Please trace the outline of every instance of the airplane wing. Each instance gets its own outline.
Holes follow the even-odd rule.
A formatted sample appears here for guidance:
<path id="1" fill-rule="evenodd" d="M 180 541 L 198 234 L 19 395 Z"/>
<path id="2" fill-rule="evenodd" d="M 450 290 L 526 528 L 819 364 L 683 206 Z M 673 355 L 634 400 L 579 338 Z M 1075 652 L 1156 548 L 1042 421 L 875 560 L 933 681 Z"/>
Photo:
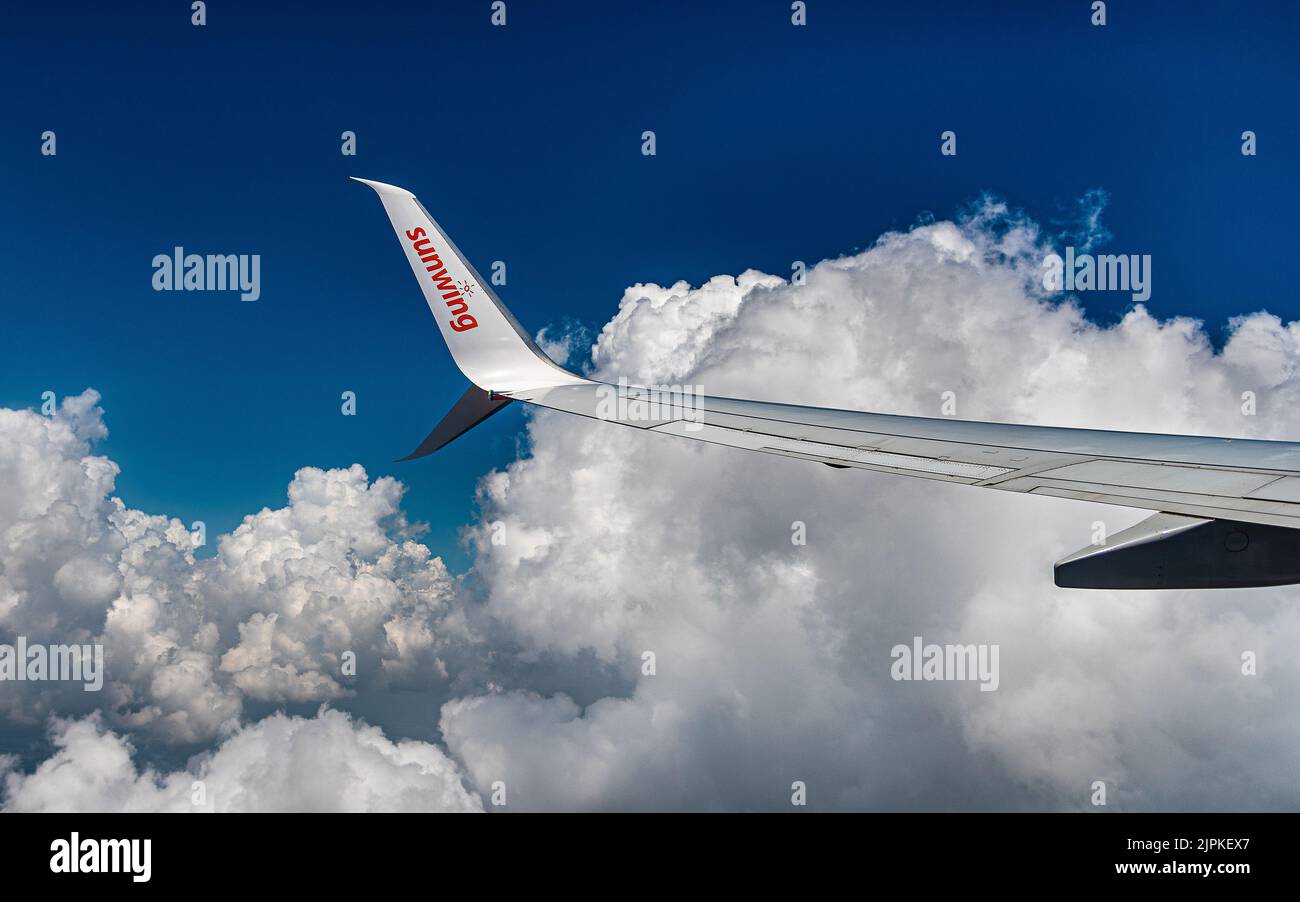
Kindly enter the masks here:
<path id="1" fill-rule="evenodd" d="M 673 436 L 827 464 L 835 468 L 872 470 L 1020 493 L 1103 503 L 1154 511 L 1156 516 L 1057 562 L 1056 584 L 1079 588 L 1198 588 L 1279 585 L 1300 582 L 1300 443 L 1066 428 L 891 415 L 706 396 L 678 386 L 645 387 L 599 383 L 566 371 L 546 357 L 410 191 L 357 178 L 377 191 L 456 363 L 474 385 L 411 458 L 432 452 L 513 400 Z"/>

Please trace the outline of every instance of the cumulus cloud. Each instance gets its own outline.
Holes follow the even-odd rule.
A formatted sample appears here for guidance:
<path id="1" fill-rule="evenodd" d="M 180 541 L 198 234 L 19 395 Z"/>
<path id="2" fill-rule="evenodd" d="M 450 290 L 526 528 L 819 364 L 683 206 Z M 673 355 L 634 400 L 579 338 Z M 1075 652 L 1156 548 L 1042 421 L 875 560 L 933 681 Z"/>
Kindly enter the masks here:
<path id="1" fill-rule="evenodd" d="M 220 537 L 215 558 L 195 560 L 194 538 L 179 520 L 132 510 L 112 494 L 118 467 L 92 451 L 89 442 L 106 434 L 95 392 L 65 399 L 52 417 L 29 411 L 0 410 L 0 557 L 0 632 L 40 643 L 102 644 L 108 676 L 101 698 L 69 683 L 14 683 L 2 696 L 3 711 L 11 720 L 35 724 L 52 712 L 70 714 L 99 707 L 112 725 L 178 743 L 210 742 L 238 725 L 246 699 L 271 703 L 310 703 L 347 697 L 355 686 L 426 685 L 446 677 L 439 654 L 445 638 L 439 622 L 450 606 L 452 580 L 441 560 L 420 543 L 400 512 L 401 484 L 389 477 L 370 481 L 362 467 L 325 471 L 306 467 L 294 476 L 285 506 L 252 514 L 229 535 Z"/>
<path id="2" fill-rule="evenodd" d="M 1281 639 L 1297 627 L 1288 589 L 1233 592 L 1116 593 L 1059 591 L 1051 583 L 1050 562 L 1089 542 L 1093 520 L 1118 530 L 1142 513 L 822 468 L 542 413 L 531 423 L 532 454 L 483 481 L 484 522 L 502 521 L 511 539 L 501 547 L 480 531 L 476 557 L 491 614 L 525 646 L 568 657 L 590 650 L 635 686 L 628 694 L 586 704 L 521 688 L 452 701 L 443 708 L 443 736 L 481 790 L 492 780 L 515 780 L 517 804 L 539 807 L 787 807 L 793 782 L 802 779 L 816 808 L 1086 808 L 1095 780 L 1107 781 L 1112 808 L 1294 806 L 1298 796 L 1289 762 L 1300 742 L 1300 721 L 1279 705 L 1300 682 L 1300 671 Z M 1295 328 L 1261 312 L 1235 320 L 1227 346 L 1217 354 L 1199 322 L 1135 308 L 1113 327 L 1092 324 L 1073 300 L 1045 295 L 1040 262 L 1052 249 L 1034 224 L 988 201 L 963 219 L 885 235 L 866 252 L 817 264 L 801 286 L 756 271 L 690 285 L 631 287 L 592 350 L 594 374 L 609 381 L 695 384 L 712 394 L 935 416 L 948 390 L 965 418 L 1164 431 L 1277 437 L 1296 434 Z M 972 684 L 894 682 L 889 649 L 920 634 L 926 641 L 1000 644 L 1000 690 L 982 694 Z M 1268 416 L 1242 417 L 1241 392 L 1256 391 Z M 1245 650 L 1269 662 L 1268 675 L 1240 675 Z M 791 544 L 794 522 L 807 524 L 807 546 Z M 640 670 L 646 651 L 656 654 L 656 674 Z"/>
<path id="3" fill-rule="evenodd" d="M 5 810 L 20 812 L 65 811 L 194 812 L 305 812 L 480 812 L 480 801 L 463 787 L 456 766 L 433 744 L 413 741 L 391 742 L 375 727 L 356 722 L 340 712 L 323 708 L 313 719 L 276 714 L 236 731 L 215 749 L 192 763 L 189 769 L 166 773 L 135 767 L 130 740 L 104 728 L 99 717 L 55 722 L 52 739 L 57 751 L 31 774 L 9 773 L 5 778 Z"/>
<path id="4" fill-rule="evenodd" d="M 383 807 L 401 802 L 400 780 L 437 773 L 441 805 L 473 807 L 503 781 L 510 808 L 788 808 L 794 781 L 805 783 L 810 808 L 1084 809 L 1100 779 L 1112 808 L 1293 808 L 1300 800 L 1292 775 L 1300 722 L 1286 703 L 1300 687 L 1300 667 L 1285 642 L 1299 627 L 1289 588 L 1214 592 L 1078 592 L 1053 587 L 1050 562 L 1089 542 L 1097 519 L 1115 532 L 1142 513 L 824 467 L 689 442 L 540 411 L 528 421 L 528 453 L 481 480 L 472 581 L 450 575 L 401 515 L 401 484 L 360 469 L 299 471 L 282 507 L 249 515 L 208 560 L 196 561 L 181 522 L 132 510 L 112 496 L 117 467 L 89 449 L 104 430 L 94 395 L 67 400 L 56 417 L 0 410 L 0 523 L 0 630 L 104 642 L 110 678 L 89 720 L 84 694 L 29 686 L 4 696 L 4 717 L 35 723 L 57 712 L 56 756 L 27 775 L 14 769 L 5 785 L 11 808 L 74 806 L 79 785 L 101 786 L 96 805 L 188 806 L 188 784 L 205 773 L 231 807 Z M 589 369 L 602 380 L 698 385 L 709 394 L 933 416 L 949 391 L 962 418 L 1276 438 L 1300 435 L 1299 326 L 1258 311 L 1233 320 L 1227 345 L 1216 351 L 1199 322 L 1139 306 L 1109 327 L 1090 322 L 1076 301 L 1044 292 L 1041 263 L 1055 243 L 1032 222 L 988 199 L 961 217 L 884 235 L 866 251 L 816 264 L 801 285 L 752 270 L 703 284 L 633 285 L 592 345 Z M 327 708 L 309 720 L 278 715 L 248 724 L 250 706 L 347 702 L 382 727 L 388 711 L 373 694 L 436 687 L 442 696 L 439 745 L 391 741 Z M 974 683 L 892 681 L 890 648 L 916 636 L 926 641 L 999 644 L 1000 688 L 982 693 Z M 132 765 L 132 735 L 175 743 L 208 742 L 211 751 L 182 772 L 160 774 Z M 330 771 L 312 749 L 339 747 L 353 770 L 323 783 L 317 796 L 271 760 L 296 742 L 300 767 Z M 1244 391 L 1257 393 L 1258 416 L 1241 415 Z M 1242 653 L 1258 657 L 1258 676 L 1241 675 Z M 360 664 L 353 678 L 339 664 L 350 651 Z M 463 771 L 469 795 L 448 790 Z"/>

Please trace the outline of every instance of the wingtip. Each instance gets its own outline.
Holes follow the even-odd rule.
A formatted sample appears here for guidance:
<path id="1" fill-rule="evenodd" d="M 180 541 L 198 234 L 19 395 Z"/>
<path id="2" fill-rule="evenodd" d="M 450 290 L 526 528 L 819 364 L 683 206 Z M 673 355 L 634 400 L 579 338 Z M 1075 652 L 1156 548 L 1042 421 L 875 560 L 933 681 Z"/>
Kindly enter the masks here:
<path id="1" fill-rule="evenodd" d="M 404 189 L 394 185 L 373 180 L 350 176 L 349 178 L 352 180 L 368 186 L 381 196 L 388 195 L 392 195 L 404 197 L 415 197 L 412 193 Z"/>

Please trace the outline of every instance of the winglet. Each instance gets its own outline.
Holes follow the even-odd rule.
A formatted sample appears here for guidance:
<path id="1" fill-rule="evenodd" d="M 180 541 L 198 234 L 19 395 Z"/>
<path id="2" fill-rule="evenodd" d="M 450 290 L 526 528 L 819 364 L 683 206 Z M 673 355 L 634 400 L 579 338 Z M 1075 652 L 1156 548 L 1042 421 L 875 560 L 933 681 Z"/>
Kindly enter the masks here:
<path id="1" fill-rule="evenodd" d="M 486 391 L 472 384 L 462 397 L 435 427 L 414 452 L 402 458 L 398 462 L 410 461 L 432 454 L 496 413 L 511 402 L 510 398 Z"/>
<path id="2" fill-rule="evenodd" d="M 482 278 L 410 191 L 390 184 L 352 177 L 377 192 L 443 337 L 458 367 L 474 384 L 485 391 L 505 393 L 587 382 L 552 362 L 510 314 L 487 281 Z"/>

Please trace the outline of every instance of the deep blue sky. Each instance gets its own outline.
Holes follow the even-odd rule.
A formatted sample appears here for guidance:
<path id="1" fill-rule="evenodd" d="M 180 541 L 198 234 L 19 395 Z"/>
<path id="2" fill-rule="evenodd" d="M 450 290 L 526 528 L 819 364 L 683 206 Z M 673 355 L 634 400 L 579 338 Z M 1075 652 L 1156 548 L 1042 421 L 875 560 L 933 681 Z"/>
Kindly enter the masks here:
<path id="1" fill-rule="evenodd" d="M 1089 26 L 1089 0 L 987 4 L 966 2 L 810 3 L 808 27 L 791 27 L 788 2 L 623 4 L 508 0 L 509 26 L 490 27 L 488 2 L 264 5 L 213 0 L 206 28 L 191 27 L 188 1 L 4 8 L 0 60 L 5 102 L 0 124 L 4 325 L 0 333 L 0 406 L 34 406 L 42 391 L 101 390 L 111 436 L 102 449 L 123 466 L 118 491 L 131 506 L 207 522 L 213 536 L 264 505 L 278 506 L 297 467 L 364 464 L 372 476 L 395 474 L 410 486 L 406 509 L 432 525 L 428 543 L 460 567 L 455 531 L 472 516 L 475 479 L 513 457 L 522 414 L 511 409 L 429 460 L 395 466 L 464 390 L 374 194 L 345 178 L 357 174 L 410 187 L 483 271 L 497 258 L 510 266 L 503 298 L 530 331 L 570 318 L 596 328 L 612 315 L 624 287 L 638 281 L 700 280 L 753 267 L 788 276 L 791 262 L 847 253 L 927 212 L 946 218 L 988 189 L 1045 223 L 1062 218 L 1088 188 L 1107 190 L 1108 250 L 1154 256 L 1153 314 L 1202 316 L 1218 334 L 1229 315 L 1261 308 L 1297 318 L 1293 243 L 1300 234 L 1296 63 L 1300 21 L 1295 3 L 1110 2 L 1107 27 Z M 195 253 L 261 253 L 263 298 L 253 305 L 226 294 L 152 292 L 150 259 L 178 244 Z M 1123 311 L 1121 299 L 1088 296 L 1089 311 L 1103 321 Z M 957 131 L 959 156 L 939 156 L 939 133 Z M 359 417 L 341 417 L 339 394 L 358 392 Z M 1242 130 L 1259 133 L 1259 156 L 1240 155 Z M 58 157 L 39 155 L 43 130 L 58 133 Z M 358 133 L 358 156 L 339 154 L 342 130 Z M 640 133 L 657 132 L 658 156 L 640 155 Z"/>

